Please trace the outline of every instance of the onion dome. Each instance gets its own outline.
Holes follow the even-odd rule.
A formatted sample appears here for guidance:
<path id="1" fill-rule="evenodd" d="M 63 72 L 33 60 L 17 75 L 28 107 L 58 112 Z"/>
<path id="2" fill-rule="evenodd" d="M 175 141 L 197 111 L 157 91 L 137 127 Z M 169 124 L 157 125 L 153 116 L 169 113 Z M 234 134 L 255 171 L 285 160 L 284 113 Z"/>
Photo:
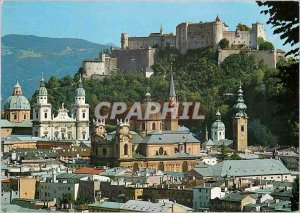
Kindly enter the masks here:
<path id="1" fill-rule="evenodd" d="M 219 108 L 216 113 L 216 118 L 217 118 L 215 122 L 213 123 L 211 128 L 214 129 L 221 130 L 225 130 L 225 126 L 223 122 L 221 120 L 221 113 L 219 112 Z"/>
<path id="2" fill-rule="evenodd" d="M 47 90 L 45 86 L 45 82 L 43 77 L 41 77 L 39 91 L 38 95 L 41 96 L 47 96 Z"/>
<path id="3" fill-rule="evenodd" d="M 75 96 L 85 96 L 85 89 L 84 91 L 83 86 L 81 78 L 81 76 L 78 83 L 78 86 L 75 92 Z"/>
<path id="4" fill-rule="evenodd" d="M 247 116 L 247 113 L 246 115 L 245 111 L 247 108 L 246 104 L 243 102 L 245 102 L 243 98 L 243 91 L 241 85 L 242 87 L 241 81 L 240 83 L 239 89 L 238 91 L 238 95 L 237 102 L 234 106 L 234 109 L 237 111 L 236 116 L 239 117 L 243 116 Z"/>
<path id="5" fill-rule="evenodd" d="M 4 105 L 4 110 L 30 110 L 30 104 L 28 100 L 25 96 L 22 95 L 22 90 L 20 85 L 17 81 L 14 87 L 13 93 L 6 101 Z"/>

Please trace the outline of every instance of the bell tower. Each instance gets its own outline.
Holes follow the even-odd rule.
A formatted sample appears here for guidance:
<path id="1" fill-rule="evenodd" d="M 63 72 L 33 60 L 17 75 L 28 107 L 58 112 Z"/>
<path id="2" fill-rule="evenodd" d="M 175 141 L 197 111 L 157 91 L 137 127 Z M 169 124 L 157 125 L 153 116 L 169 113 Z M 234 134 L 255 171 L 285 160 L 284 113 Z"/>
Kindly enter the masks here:
<path id="1" fill-rule="evenodd" d="M 40 82 L 40 86 L 39 88 L 36 102 L 33 106 L 33 136 L 42 137 L 52 139 L 52 134 L 50 126 L 50 122 L 52 121 L 52 107 L 50 103 L 48 103 L 47 94 L 47 90 L 45 85 L 45 81 L 42 75 Z"/>
<path id="2" fill-rule="evenodd" d="M 171 69 L 171 74 L 169 90 L 169 99 L 168 97 L 169 105 L 169 109 L 174 109 L 173 112 L 173 116 L 172 113 L 168 113 L 166 118 L 165 125 L 166 130 L 175 131 L 177 131 L 178 130 L 178 104 L 175 89 L 174 83 L 172 70 Z M 177 111 L 176 109 L 177 106 Z M 176 111 L 177 113 L 175 113 Z"/>
<path id="3" fill-rule="evenodd" d="M 85 101 L 85 91 L 83 87 L 81 76 L 78 82 L 78 86 L 75 92 L 74 104 L 72 106 L 72 117 L 76 119 L 76 136 L 77 140 L 89 140 L 89 106 Z"/>
<path id="4" fill-rule="evenodd" d="M 241 151 L 246 149 L 248 146 L 247 136 L 247 131 L 248 117 L 245 111 L 247 108 L 246 104 L 244 103 L 242 85 L 240 81 L 240 86 L 239 86 L 237 102 L 234 106 L 234 108 L 236 111 L 236 113 L 233 118 L 233 139 L 234 147 L 237 151 Z"/>
<path id="5" fill-rule="evenodd" d="M 123 122 L 122 119 L 116 121 L 119 123 L 117 124 L 116 141 L 116 145 L 115 151 L 116 157 L 121 160 L 127 159 L 131 159 L 132 157 L 132 149 L 133 151 L 132 142 L 132 136 L 130 130 L 130 126 L 128 118 L 127 120 L 126 118 Z"/>

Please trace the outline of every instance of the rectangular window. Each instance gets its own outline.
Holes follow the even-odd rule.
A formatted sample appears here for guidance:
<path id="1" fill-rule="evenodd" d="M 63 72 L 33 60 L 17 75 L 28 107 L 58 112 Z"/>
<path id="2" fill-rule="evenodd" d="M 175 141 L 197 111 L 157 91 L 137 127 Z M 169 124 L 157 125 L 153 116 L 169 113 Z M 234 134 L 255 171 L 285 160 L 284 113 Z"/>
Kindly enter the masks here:
<path id="1" fill-rule="evenodd" d="M 85 118 L 85 113 L 84 114 L 83 112 L 82 117 Z"/>
<path id="2" fill-rule="evenodd" d="M 45 118 L 47 118 L 47 113 L 45 113 Z"/>
<path id="3" fill-rule="evenodd" d="M 38 118 L 38 113 L 36 113 L 36 118 Z"/>
<path id="4" fill-rule="evenodd" d="M 17 115 L 15 113 L 14 117 L 15 121 L 17 119 Z"/>
<path id="5" fill-rule="evenodd" d="M 24 116 L 24 119 L 26 119 L 26 113 Z"/>

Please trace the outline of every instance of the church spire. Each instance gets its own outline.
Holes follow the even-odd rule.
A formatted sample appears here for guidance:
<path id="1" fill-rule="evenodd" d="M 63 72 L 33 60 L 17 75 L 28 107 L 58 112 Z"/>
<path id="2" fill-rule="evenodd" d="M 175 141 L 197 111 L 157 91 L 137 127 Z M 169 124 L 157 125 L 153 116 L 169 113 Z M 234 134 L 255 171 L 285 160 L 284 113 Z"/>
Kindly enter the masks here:
<path id="1" fill-rule="evenodd" d="M 20 95 L 22 95 L 22 90 L 20 85 L 18 81 L 18 79 L 17 77 L 16 83 L 13 90 L 13 96 Z"/>
<path id="2" fill-rule="evenodd" d="M 216 114 L 216 121 L 221 121 L 221 114 L 219 110 L 219 109 L 218 107 Z"/>
<path id="3" fill-rule="evenodd" d="M 78 88 L 83 88 L 82 79 L 81 80 L 81 75 L 80 75 L 78 83 Z"/>
<path id="4" fill-rule="evenodd" d="M 175 89 L 173 77 L 172 67 L 172 63 L 171 66 L 171 75 L 169 89 L 169 98 L 175 97 L 176 99 L 176 94 Z"/>
<path id="5" fill-rule="evenodd" d="M 160 30 L 160 35 L 163 35 L 163 27 L 161 23 Z"/>
<path id="6" fill-rule="evenodd" d="M 234 109 L 237 111 L 236 116 L 237 117 L 247 117 L 247 113 L 246 115 L 245 111 L 247 108 L 246 104 L 243 102 L 245 102 L 243 98 L 243 96 L 242 83 L 240 82 L 239 90 L 238 91 L 238 95 L 237 102 L 234 106 Z"/>

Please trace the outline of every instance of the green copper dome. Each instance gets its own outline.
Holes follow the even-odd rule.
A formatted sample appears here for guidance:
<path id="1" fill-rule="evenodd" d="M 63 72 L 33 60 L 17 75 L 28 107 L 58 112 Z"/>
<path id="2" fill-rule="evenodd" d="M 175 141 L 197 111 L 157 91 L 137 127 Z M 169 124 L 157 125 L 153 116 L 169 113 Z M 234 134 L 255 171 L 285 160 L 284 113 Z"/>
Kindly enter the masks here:
<path id="1" fill-rule="evenodd" d="M 75 92 L 75 96 L 85 96 L 85 89 L 84 91 L 81 78 L 80 76 L 78 87 Z"/>
<path id="2" fill-rule="evenodd" d="M 30 104 L 28 100 L 25 96 L 10 96 L 6 101 L 4 105 L 4 109 L 7 110 L 30 110 Z"/>
<path id="3" fill-rule="evenodd" d="M 41 96 L 47 96 L 47 90 L 45 86 L 45 82 L 42 76 L 40 83 L 40 86 L 38 95 Z"/>
<path id="4" fill-rule="evenodd" d="M 225 126 L 223 122 L 221 122 L 221 113 L 219 112 L 219 108 L 216 113 L 216 118 L 217 118 L 215 122 L 213 123 L 211 128 L 214 129 L 221 130 L 225 130 Z"/>

